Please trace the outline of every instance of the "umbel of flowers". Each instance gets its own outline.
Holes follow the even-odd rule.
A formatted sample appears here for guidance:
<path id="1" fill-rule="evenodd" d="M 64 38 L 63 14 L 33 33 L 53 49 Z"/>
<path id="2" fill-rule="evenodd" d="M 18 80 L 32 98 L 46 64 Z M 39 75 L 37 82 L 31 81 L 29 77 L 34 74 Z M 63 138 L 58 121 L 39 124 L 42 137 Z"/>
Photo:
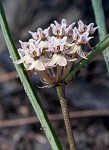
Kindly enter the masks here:
<path id="1" fill-rule="evenodd" d="M 28 42 L 24 42 L 20 41 L 21 46 L 18 50 L 21 59 L 14 62 L 14 63 L 19 64 L 23 63 L 27 71 L 30 71 L 33 75 L 33 73 L 37 74 L 42 81 L 49 86 L 54 86 L 60 83 L 61 84 L 63 83 L 65 78 L 68 74 L 70 72 L 71 68 L 75 61 L 82 58 L 87 59 L 86 57 L 89 53 L 83 51 L 83 46 L 88 48 L 91 49 L 90 45 L 89 44 L 89 40 L 93 38 L 92 35 L 98 27 L 94 27 L 94 23 L 90 23 L 89 25 L 85 25 L 80 19 L 78 22 L 78 27 L 74 27 L 75 23 L 68 25 L 65 19 L 62 19 L 61 23 L 56 22 L 55 20 L 53 25 L 52 23 L 47 29 L 43 30 L 40 28 L 37 29 L 37 32 L 28 32 L 30 33 L 32 37 Z"/>

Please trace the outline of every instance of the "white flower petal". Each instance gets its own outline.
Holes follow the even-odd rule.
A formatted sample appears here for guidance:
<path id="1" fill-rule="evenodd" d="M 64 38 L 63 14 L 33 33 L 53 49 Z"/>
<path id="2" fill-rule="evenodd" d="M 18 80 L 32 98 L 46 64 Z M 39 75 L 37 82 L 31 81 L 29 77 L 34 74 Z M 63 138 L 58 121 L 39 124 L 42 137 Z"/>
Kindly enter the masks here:
<path id="1" fill-rule="evenodd" d="M 35 63 L 33 61 L 32 65 L 26 70 L 31 70 L 35 68 Z"/>
<path id="2" fill-rule="evenodd" d="M 78 22 L 78 29 L 80 32 L 84 32 L 85 25 L 80 19 Z"/>
<path id="3" fill-rule="evenodd" d="M 67 39 L 67 36 L 64 36 L 61 40 L 62 43 L 65 44 Z"/>
<path id="4" fill-rule="evenodd" d="M 18 51 L 18 52 L 20 56 L 20 57 L 24 57 L 25 55 L 25 51 L 23 49 L 19 48 Z"/>
<path id="5" fill-rule="evenodd" d="M 66 19 L 62 19 L 61 24 L 62 26 L 62 24 L 66 24 Z"/>
<path id="6" fill-rule="evenodd" d="M 43 31 L 44 34 L 47 38 L 49 35 L 49 31 L 50 27 L 49 27 Z"/>
<path id="7" fill-rule="evenodd" d="M 29 31 L 29 32 L 33 38 L 32 41 L 33 39 L 37 40 L 38 39 L 37 34 L 37 32 L 33 32 Z"/>
<path id="8" fill-rule="evenodd" d="M 85 59 L 87 59 L 83 51 L 82 50 L 81 46 L 78 46 L 78 48 L 77 52 L 79 56 Z"/>
<path id="9" fill-rule="evenodd" d="M 78 49 L 77 51 L 78 47 L 77 44 L 74 48 L 73 50 L 72 48 L 72 53 L 71 54 L 77 53 Z"/>
<path id="10" fill-rule="evenodd" d="M 67 65 L 67 61 L 65 57 L 63 55 L 59 54 L 58 53 L 57 60 L 57 64 L 61 66 L 66 66 Z"/>
<path id="11" fill-rule="evenodd" d="M 74 43 L 73 43 L 71 48 L 66 51 L 66 54 L 70 54 L 68 55 L 73 54 L 77 51 L 77 45 Z"/>
<path id="12" fill-rule="evenodd" d="M 57 60 L 57 54 L 54 54 L 52 58 L 50 59 L 49 63 L 47 63 L 48 68 L 50 66 L 54 66 L 56 64 Z"/>
<path id="13" fill-rule="evenodd" d="M 45 67 L 39 58 L 38 60 L 34 61 L 35 69 L 36 69 L 40 71 L 45 70 Z"/>
<path id="14" fill-rule="evenodd" d="M 75 27 L 74 27 L 72 36 L 73 40 L 77 40 L 77 39 L 80 34 L 77 28 Z"/>
<path id="15" fill-rule="evenodd" d="M 27 50 L 28 48 L 27 49 L 28 43 L 29 42 L 23 42 L 19 40 L 20 43 L 23 50 Z"/>
<path id="16" fill-rule="evenodd" d="M 95 27 L 94 28 L 90 30 L 89 34 L 93 34 L 96 30 L 97 28 L 98 30 L 99 26 Z"/>
<path id="17" fill-rule="evenodd" d="M 42 28 L 38 28 L 37 31 L 37 33 L 41 36 L 43 31 Z"/>
<path id="18" fill-rule="evenodd" d="M 86 59 L 87 59 L 83 51 L 79 51 L 81 52 L 78 52 L 78 55 L 83 58 Z"/>
<path id="19" fill-rule="evenodd" d="M 35 50 L 36 48 L 34 44 L 32 43 L 30 43 L 29 46 L 31 50 Z"/>
<path id="20" fill-rule="evenodd" d="M 55 20 L 54 22 L 56 26 L 59 26 L 59 23 Z"/>
<path id="21" fill-rule="evenodd" d="M 56 34 L 56 26 L 53 24 L 51 24 L 52 32 L 55 36 Z"/>
<path id="22" fill-rule="evenodd" d="M 68 28 L 67 29 L 67 33 L 69 33 L 71 31 L 75 24 L 75 22 L 71 24 L 70 24 Z"/>
<path id="23" fill-rule="evenodd" d="M 30 64 L 35 60 L 29 56 L 28 56 L 25 61 L 26 64 Z"/>
<path id="24" fill-rule="evenodd" d="M 20 64 L 25 62 L 28 56 L 25 55 L 25 56 L 20 59 L 16 61 L 13 62 L 16 64 Z"/>

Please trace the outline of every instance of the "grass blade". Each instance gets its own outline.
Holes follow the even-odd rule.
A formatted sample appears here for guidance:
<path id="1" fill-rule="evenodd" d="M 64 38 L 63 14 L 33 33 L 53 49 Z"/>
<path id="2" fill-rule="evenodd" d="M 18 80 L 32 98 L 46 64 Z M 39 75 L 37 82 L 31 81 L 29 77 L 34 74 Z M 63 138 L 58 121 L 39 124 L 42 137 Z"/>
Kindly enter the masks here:
<path id="1" fill-rule="evenodd" d="M 97 25 L 101 27 L 98 28 L 99 36 L 100 41 L 101 41 L 105 38 L 107 34 L 107 30 L 105 21 L 105 17 L 102 5 L 102 0 L 92 0 L 92 4 L 94 12 Z M 108 72 L 108 76 L 109 74 L 109 48 L 108 48 L 104 51 L 103 52 L 103 53 L 106 65 Z"/>

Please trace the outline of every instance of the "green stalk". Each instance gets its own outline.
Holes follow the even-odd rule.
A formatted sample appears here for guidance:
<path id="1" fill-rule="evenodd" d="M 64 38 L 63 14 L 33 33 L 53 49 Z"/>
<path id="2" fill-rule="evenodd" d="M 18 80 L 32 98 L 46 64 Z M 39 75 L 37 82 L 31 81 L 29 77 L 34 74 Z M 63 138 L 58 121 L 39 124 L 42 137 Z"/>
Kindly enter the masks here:
<path id="1" fill-rule="evenodd" d="M 40 121 L 41 125 L 41 126 L 47 137 L 50 143 L 53 150 L 63 150 L 62 146 L 52 126 L 48 119 L 48 118 L 42 105 L 39 98 L 38 97 L 35 91 L 27 74 L 25 70 L 23 65 L 15 65 L 15 67 L 18 73 L 20 79 L 24 87 L 24 89 L 28 96 L 37 115 Z M 20 59 L 16 48 L 10 33 L 7 21 L 5 15 L 4 9 L 3 8 L 1 0 L 0 3 L 0 23 L 1 27 L 6 43 L 9 50 L 9 52 L 13 61 Z"/>
<path id="2" fill-rule="evenodd" d="M 65 82 L 70 82 L 80 71 L 90 63 L 92 62 L 94 58 L 109 46 L 109 35 L 107 35 L 105 39 L 97 44 L 94 49 L 92 53 L 87 56 L 87 59 L 82 59 L 77 65 L 69 74 L 65 79 Z"/>
<path id="3" fill-rule="evenodd" d="M 68 112 L 67 101 L 65 95 L 65 86 L 63 85 L 61 86 L 57 86 L 56 88 L 58 97 L 59 97 L 60 102 L 63 115 L 66 129 L 67 133 L 68 140 L 70 148 L 70 150 L 76 150 L 75 142 L 74 139 L 73 135 L 72 126 L 70 121 L 69 110 Z"/>
<path id="4" fill-rule="evenodd" d="M 99 38 L 101 42 L 104 38 L 105 38 L 107 34 L 107 30 L 105 21 L 105 17 L 102 5 L 102 0 L 92 0 L 92 4 L 95 16 L 96 22 L 99 27 L 98 30 L 99 34 Z M 108 72 L 109 75 L 109 48 L 108 48 L 104 51 L 103 52 L 103 53 L 106 65 Z"/>

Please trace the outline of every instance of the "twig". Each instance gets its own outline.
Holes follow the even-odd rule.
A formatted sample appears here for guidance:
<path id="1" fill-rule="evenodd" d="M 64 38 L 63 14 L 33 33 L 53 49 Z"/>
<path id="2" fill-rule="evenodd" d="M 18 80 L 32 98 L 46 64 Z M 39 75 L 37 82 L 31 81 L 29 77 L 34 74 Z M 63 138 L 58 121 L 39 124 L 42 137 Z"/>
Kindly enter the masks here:
<path id="1" fill-rule="evenodd" d="M 33 116 L 33 117 L 22 118 L 18 119 L 5 120 L 1 120 L 0 123 L 0 128 L 4 128 L 11 127 L 20 126 L 32 124 L 39 123 L 39 120 L 35 117 L 37 116 Z M 109 110 L 89 110 L 87 111 L 80 111 L 70 112 L 69 115 L 70 113 L 70 118 L 74 119 L 90 117 L 96 117 L 109 116 Z M 63 119 L 63 115 L 62 114 L 58 114 L 52 115 L 49 114 L 48 116 L 51 121 L 56 121 L 61 120 Z"/>

